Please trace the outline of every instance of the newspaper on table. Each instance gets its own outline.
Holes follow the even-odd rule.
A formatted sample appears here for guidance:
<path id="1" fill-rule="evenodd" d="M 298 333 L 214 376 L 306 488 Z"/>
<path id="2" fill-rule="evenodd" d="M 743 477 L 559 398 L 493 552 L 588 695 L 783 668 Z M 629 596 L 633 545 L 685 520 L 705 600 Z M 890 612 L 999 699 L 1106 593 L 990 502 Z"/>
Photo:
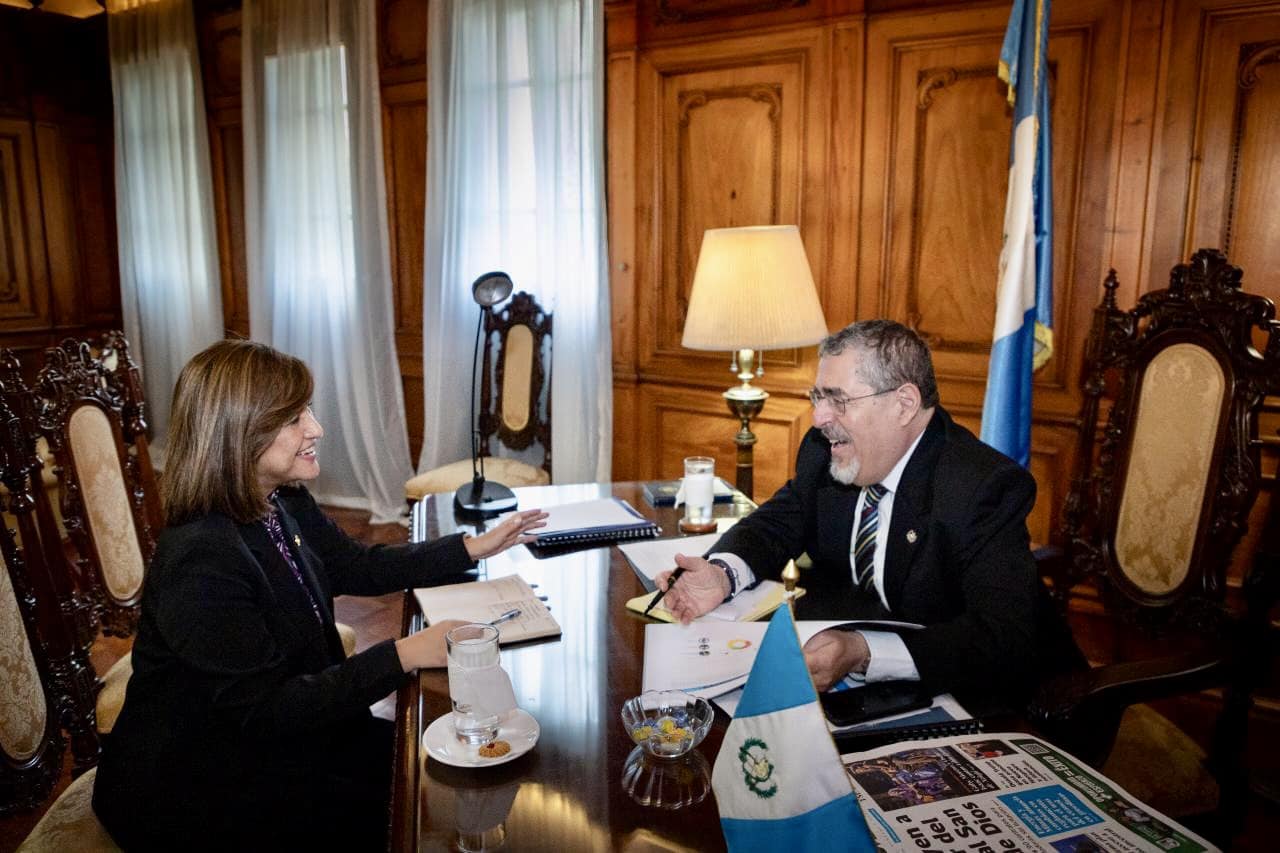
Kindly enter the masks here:
<path id="1" fill-rule="evenodd" d="M 1053 745 L 1027 734 L 979 734 L 891 744 L 880 748 L 842 756 L 874 840 L 883 850 L 1048 851 L 1055 853 L 1127 853 L 1131 851 L 1197 853 L 1219 849 L 1162 814 L 1135 799 L 1109 779 Z"/>

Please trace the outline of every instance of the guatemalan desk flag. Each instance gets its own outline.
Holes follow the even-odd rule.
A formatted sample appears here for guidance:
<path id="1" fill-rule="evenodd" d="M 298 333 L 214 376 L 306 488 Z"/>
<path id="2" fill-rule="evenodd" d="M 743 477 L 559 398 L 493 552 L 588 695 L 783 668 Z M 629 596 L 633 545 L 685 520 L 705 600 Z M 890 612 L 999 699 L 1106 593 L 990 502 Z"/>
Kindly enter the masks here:
<path id="1" fill-rule="evenodd" d="M 995 326 L 981 430 L 982 440 L 1026 467 L 1030 458 L 1031 374 L 1049 359 L 1052 351 L 1052 183 L 1047 75 L 1046 77 L 1050 0 L 1014 0 L 1001 53 L 999 75 L 1008 85 L 1008 98 L 1014 110 L 1003 246 L 1000 259 Z"/>
<path id="2" fill-rule="evenodd" d="M 713 786 L 729 851 L 786 851 L 837 850 L 857 853 L 876 849 L 825 720 L 801 650 L 789 606 L 777 609 L 765 634 L 734 717 L 725 734 L 713 772 Z"/>

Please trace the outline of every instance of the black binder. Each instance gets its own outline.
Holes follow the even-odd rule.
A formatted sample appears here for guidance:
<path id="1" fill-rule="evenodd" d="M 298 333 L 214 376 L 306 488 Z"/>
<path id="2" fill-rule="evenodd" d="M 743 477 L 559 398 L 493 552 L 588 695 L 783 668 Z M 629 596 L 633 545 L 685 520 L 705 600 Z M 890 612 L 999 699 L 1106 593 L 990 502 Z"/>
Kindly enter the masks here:
<path id="1" fill-rule="evenodd" d="M 656 537 L 662 529 L 657 525 L 643 516 L 622 498 L 608 498 L 624 511 L 627 521 L 605 523 L 539 533 L 535 531 L 536 539 L 532 544 L 542 549 L 553 549 L 625 540 Z M 556 508 L 551 506 L 548 510 L 554 514 Z"/>

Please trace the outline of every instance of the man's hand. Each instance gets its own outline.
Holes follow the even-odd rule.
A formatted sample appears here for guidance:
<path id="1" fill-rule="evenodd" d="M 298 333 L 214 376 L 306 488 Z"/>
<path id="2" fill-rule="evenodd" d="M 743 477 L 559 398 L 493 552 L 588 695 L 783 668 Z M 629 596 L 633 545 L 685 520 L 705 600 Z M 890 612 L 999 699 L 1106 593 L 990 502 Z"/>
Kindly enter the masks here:
<path id="1" fill-rule="evenodd" d="M 828 689 L 851 672 L 865 673 L 870 657 L 868 645 L 861 633 L 839 630 L 826 630 L 815 635 L 804 645 L 803 654 L 816 688 L 820 692 Z"/>
<path id="2" fill-rule="evenodd" d="M 486 532 L 477 536 L 468 536 L 464 538 L 464 546 L 473 561 L 493 556 L 506 550 L 516 544 L 528 544 L 536 538 L 527 532 L 545 526 L 546 512 L 536 509 L 512 513 L 499 524 Z"/>
<path id="3" fill-rule="evenodd" d="M 723 602 L 730 590 L 728 577 L 722 568 L 699 557 L 678 554 L 675 559 L 677 566 L 685 570 L 673 586 L 669 583 L 670 571 L 660 573 L 655 580 L 659 588 L 667 591 L 661 603 L 684 624 L 688 624 L 691 620 L 708 612 Z"/>

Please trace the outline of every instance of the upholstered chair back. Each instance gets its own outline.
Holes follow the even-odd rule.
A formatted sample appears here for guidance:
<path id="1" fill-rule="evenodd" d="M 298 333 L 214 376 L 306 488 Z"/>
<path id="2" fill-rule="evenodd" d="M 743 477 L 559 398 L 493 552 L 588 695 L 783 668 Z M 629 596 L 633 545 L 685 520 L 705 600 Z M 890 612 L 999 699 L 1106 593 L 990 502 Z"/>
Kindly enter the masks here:
<path id="1" fill-rule="evenodd" d="M 145 568 L 155 547 L 158 516 L 155 482 L 146 445 L 144 407 L 139 383 L 128 379 L 138 373 L 118 332 L 92 348 L 88 342 L 70 340 L 47 350 L 45 364 L 38 374 L 35 389 L 40 401 L 39 424 L 59 465 L 64 523 L 80 555 L 79 574 L 92 594 L 103 633 L 128 637 L 136 626 Z M 104 355 L 110 358 L 114 368 L 104 363 Z"/>
<path id="2" fill-rule="evenodd" d="M 1145 294 L 1130 312 L 1116 307 L 1116 276 L 1109 275 L 1087 344 L 1082 412 L 1074 478 L 1063 513 L 1062 539 L 1069 555 L 1055 584 L 1059 595 L 1074 583 L 1092 579 L 1117 606 L 1148 622 L 1217 623 L 1223 606 L 1226 572 L 1233 549 L 1243 535 L 1260 483 L 1258 416 L 1264 397 L 1280 385 L 1280 332 L 1270 300 L 1240 291 L 1241 273 L 1219 252 L 1201 249 L 1189 263 L 1174 268 L 1169 288 Z"/>
<path id="3" fill-rule="evenodd" d="M 56 702 L 48 693 L 37 656 L 41 651 L 33 618 L 27 618 L 35 609 L 35 602 L 21 581 L 15 586 L 14 556 L 11 541 L 0 548 L 0 814 L 39 805 L 49 793 L 59 774 L 64 745 L 56 718 Z M 0 538 L 9 539 L 7 531 L 0 531 Z"/>
<path id="4" fill-rule="evenodd" d="M 553 317 L 542 309 L 531 295 L 519 291 L 501 310 L 488 314 L 485 319 L 485 341 L 481 393 L 480 429 L 482 455 L 489 456 L 493 439 L 514 450 L 524 450 L 537 443 L 543 447 L 541 467 L 549 475 L 551 471 L 550 425 L 551 403 L 546 370 L 549 354 Z"/>
<path id="5" fill-rule="evenodd" d="M 33 558 L 29 566 L 7 526 L 0 528 L 0 815 L 41 805 L 60 775 L 65 744 L 59 720 L 65 701 L 60 695 L 47 650 L 68 634 L 39 554 L 39 538 L 29 524 L 27 543 Z M 0 477 L 18 488 L 11 488 L 2 496 L 7 508 L 29 520 L 28 492 L 20 484 L 27 478 L 29 458 L 34 455 L 34 444 L 22 429 L 16 417 L 0 397 Z"/>
<path id="6" fill-rule="evenodd" d="M 1228 400 L 1227 372 L 1213 353 L 1197 343 L 1174 343 L 1157 351 L 1143 370 L 1129 438 L 1127 468 L 1121 482 L 1115 530 L 1115 565 L 1125 580 L 1144 596 L 1164 597 L 1179 589 L 1189 579 L 1206 504 L 1211 504 L 1210 480 L 1227 434 L 1223 422 Z"/>
<path id="7" fill-rule="evenodd" d="M 95 711 L 97 683 L 88 652 L 98 629 L 92 600 L 77 587 L 75 572 L 66 552 L 60 526 L 46 490 L 45 455 L 37 438 L 36 397 L 23 379 L 19 362 L 10 350 L 0 350 L 0 498 L 6 522 L 0 536 L 10 583 L 28 621 L 39 626 L 40 643 L 35 658 L 44 660 L 59 704 L 53 711 L 70 737 L 77 772 L 96 764 L 100 750 Z M 15 626 L 6 616 L 1 625 Z"/>

